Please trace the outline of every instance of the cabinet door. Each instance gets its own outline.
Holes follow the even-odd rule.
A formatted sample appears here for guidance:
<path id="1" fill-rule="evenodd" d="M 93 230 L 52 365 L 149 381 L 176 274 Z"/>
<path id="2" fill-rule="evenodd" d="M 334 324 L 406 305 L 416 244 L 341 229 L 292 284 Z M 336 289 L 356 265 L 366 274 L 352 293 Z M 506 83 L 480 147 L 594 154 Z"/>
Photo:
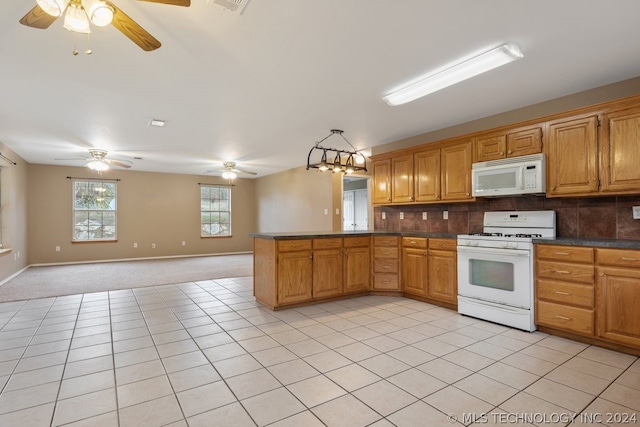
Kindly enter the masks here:
<path id="1" fill-rule="evenodd" d="M 492 160 L 501 159 L 506 157 L 506 135 L 502 134 L 503 135 L 493 135 L 481 136 L 474 138 L 475 152 L 475 162 L 482 162 Z"/>
<path id="2" fill-rule="evenodd" d="M 278 276 L 277 285 L 278 293 L 277 300 L 278 304 L 288 304 L 302 302 L 311 300 L 312 294 L 312 270 L 313 264 L 311 251 L 303 251 L 301 252 L 287 252 L 278 254 Z"/>
<path id="3" fill-rule="evenodd" d="M 506 147 L 506 157 L 514 157 L 540 153 L 542 150 L 542 132 L 541 128 L 537 127 L 535 128 L 527 129 L 507 134 Z"/>
<path id="4" fill-rule="evenodd" d="M 597 321 L 597 333 L 600 337 L 623 344 L 640 347 L 640 315 L 638 314 L 640 306 L 640 271 L 634 269 L 598 268 L 596 287 L 597 291 L 596 299 Z"/>
<path id="5" fill-rule="evenodd" d="M 391 202 L 391 161 L 389 159 L 378 161 L 372 163 L 372 175 L 373 179 L 372 202 L 374 204 L 383 204 Z"/>
<path id="6" fill-rule="evenodd" d="M 414 167 L 415 201 L 422 202 L 439 201 L 441 191 L 440 184 L 440 149 L 433 149 L 424 151 L 414 154 Z"/>
<path id="7" fill-rule="evenodd" d="M 556 121 L 549 124 L 547 151 L 547 197 L 576 196 L 591 194 L 597 194 L 598 190 L 597 136 L 597 116 L 563 121 Z"/>
<path id="8" fill-rule="evenodd" d="M 427 294 L 427 249 L 408 248 L 404 248 L 402 256 L 402 291 L 413 295 L 426 296 Z"/>
<path id="9" fill-rule="evenodd" d="M 634 109 L 605 115 L 603 122 L 603 135 L 604 143 L 602 148 L 603 162 L 601 176 L 602 192 L 619 193 L 637 193 L 640 185 L 640 109 Z"/>
<path id="10" fill-rule="evenodd" d="M 353 248 L 349 248 L 345 250 L 344 291 L 346 293 L 364 291 L 370 290 L 371 266 L 371 257 L 369 247 L 357 247 Z"/>
<path id="11" fill-rule="evenodd" d="M 413 155 L 406 155 L 404 156 L 396 157 L 392 159 L 392 201 L 395 203 L 411 202 L 414 200 L 413 191 L 414 191 L 413 184 L 414 173 L 413 160 Z"/>
<path id="12" fill-rule="evenodd" d="M 472 146 L 471 141 L 466 141 L 454 145 L 446 146 L 441 148 L 441 168 L 442 200 L 465 200 L 472 199 L 471 194 L 471 182 Z"/>
<path id="13" fill-rule="evenodd" d="M 428 252 L 428 297 L 432 299 L 441 301 L 452 304 L 457 304 L 457 268 L 456 251 L 430 250 Z"/>
<path id="14" fill-rule="evenodd" d="M 343 253 L 342 249 L 331 249 L 329 250 L 318 250 L 313 252 L 313 298 L 322 298 L 340 295 L 343 290 Z"/>

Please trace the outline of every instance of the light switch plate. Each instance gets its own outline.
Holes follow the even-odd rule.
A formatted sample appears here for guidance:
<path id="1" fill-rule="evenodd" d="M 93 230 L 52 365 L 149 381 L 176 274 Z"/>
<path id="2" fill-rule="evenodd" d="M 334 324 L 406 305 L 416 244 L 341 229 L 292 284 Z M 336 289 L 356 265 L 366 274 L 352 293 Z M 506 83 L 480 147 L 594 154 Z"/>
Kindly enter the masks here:
<path id="1" fill-rule="evenodd" d="M 633 219 L 640 219 L 640 206 L 634 206 L 632 207 Z"/>

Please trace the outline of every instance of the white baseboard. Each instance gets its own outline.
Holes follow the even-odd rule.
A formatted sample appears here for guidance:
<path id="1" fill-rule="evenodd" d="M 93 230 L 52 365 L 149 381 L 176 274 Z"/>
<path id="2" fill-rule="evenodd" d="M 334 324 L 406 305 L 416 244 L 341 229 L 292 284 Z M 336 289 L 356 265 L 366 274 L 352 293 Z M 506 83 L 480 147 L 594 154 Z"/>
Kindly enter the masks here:
<path id="1" fill-rule="evenodd" d="M 0 282 L 0 286 L 4 285 L 6 283 L 23 272 L 29 268 L 30 268 L 30 265 L 28 265 L 10 276 L 1 281 Z"/>

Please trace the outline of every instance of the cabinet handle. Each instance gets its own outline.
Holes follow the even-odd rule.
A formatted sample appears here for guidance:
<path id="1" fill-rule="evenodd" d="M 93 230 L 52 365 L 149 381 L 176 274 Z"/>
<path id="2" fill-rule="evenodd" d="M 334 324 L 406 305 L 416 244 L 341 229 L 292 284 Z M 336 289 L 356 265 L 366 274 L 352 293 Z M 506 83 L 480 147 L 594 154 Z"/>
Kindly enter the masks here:
<path id="1" fill-rule="evenodd" d="M 567 256 L 571 254 L 568 252 L 555 252 L 556 255 L 560 255 Z"/>
<path id="2" fill-rule="evenodd" d="M 560 274 L 571 274 L 571 272 L 570 271 L 560 270 L 554 270 L 555 273 Z"/>
<path id="3" fill-rule="evenodd" d="M 636 262 L 640 260 L 637 258 L 623 257 L 619 260 L 625 261 L 629 261 Z"/>
<path id="4" fill-rule="evenodd" d="M 555 315 L 555 318 L 563 320 L 572 320 L 571 318 L 563 316 L 557 315 Z"/>
<path id="5" fill-rule="evenodd" d="M 571 293 L 559 291 L 555 291 L 556 294 L 568 296 L 572 294 Z"/>

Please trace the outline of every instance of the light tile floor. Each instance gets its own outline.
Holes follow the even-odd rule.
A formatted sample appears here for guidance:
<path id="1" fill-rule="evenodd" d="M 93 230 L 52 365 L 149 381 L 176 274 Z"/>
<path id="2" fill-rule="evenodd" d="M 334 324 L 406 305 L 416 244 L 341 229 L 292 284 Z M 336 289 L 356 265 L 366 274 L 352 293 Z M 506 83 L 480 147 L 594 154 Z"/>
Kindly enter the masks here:
<path id="1" fill-rule="evenodd" d="M 364 426 L 541 425 L 640 425 L 640 361 L 636 357 L 536 332 L 529 333 L 459 315 L 453 311 L 405 298 L 369 296 L 274 312 L 258 305 L 252 295 L 252 277 L 122 290 L 0 304 L 0 426 L 304 426 Z"/>

